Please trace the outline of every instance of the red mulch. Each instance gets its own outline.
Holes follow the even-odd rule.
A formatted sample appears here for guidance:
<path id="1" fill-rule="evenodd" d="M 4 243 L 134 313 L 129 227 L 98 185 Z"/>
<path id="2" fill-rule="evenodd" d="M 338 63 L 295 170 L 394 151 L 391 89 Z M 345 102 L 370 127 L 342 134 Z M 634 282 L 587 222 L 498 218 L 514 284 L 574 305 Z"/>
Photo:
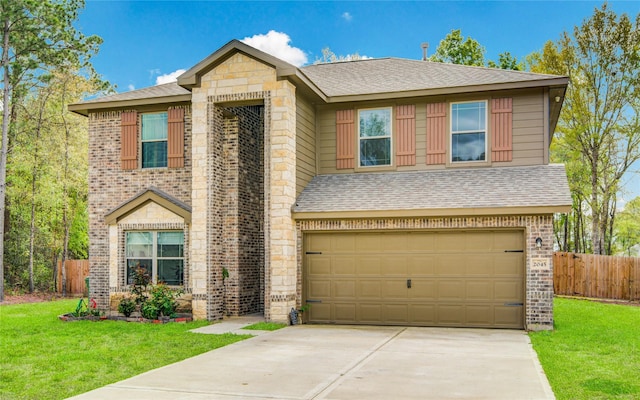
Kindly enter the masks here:
<path id="1" fill-rule="evenodd" d="M 0 302 L 1 305 L 12 304 L 28 303 L 43 302 L 55 300 L 64 298 L 59 294 L 55 293 L 37 292 L 32 293 L 20 294 L 11 294 L 5 293 L 4 301 Z"/>

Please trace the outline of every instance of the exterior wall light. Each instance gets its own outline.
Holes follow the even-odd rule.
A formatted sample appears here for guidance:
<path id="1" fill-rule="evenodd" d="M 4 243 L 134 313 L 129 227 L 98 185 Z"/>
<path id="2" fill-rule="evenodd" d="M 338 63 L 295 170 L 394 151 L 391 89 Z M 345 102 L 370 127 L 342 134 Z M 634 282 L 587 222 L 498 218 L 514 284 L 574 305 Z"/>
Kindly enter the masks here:
<path id="1" fill-rule="evenodd" d="M 536 247 L 537 249 L 541 249 L 542 245 L 542 239 L 541 237 L 537 237 L 535 241 L 536 245 Z"/>

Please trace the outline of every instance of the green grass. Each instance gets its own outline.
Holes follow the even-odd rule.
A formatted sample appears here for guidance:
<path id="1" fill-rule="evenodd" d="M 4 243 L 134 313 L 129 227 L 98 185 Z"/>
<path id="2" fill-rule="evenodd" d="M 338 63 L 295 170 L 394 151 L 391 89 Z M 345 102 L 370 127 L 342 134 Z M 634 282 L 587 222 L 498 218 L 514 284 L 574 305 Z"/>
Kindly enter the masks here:
<path id="1" fill-rule="evenodd" d="M 260 322 L 245 327 L 241 329 L 252 330 L 256 330 L 273 331 L 286 327 L 287 325 L 283 323 L 264 322 Z"/>
<path id="2" fill-rule="evenodd" d="M 556 298 L 554 304 L 555 331 L 530 333 L 531 340 L 557 399 L 640 399 L 640 307 L 606 304 L 584 300 Z"/>
<path id="3" fill-rule="evenodd" d="M 187 331 L 207 324 L 206 320 L 189 323 L 153 324 L 128 323 L 117 321 L 104 321 L 96 322 L 86 321 L 64 322 L 57 319 L 58 315 L 75 310 L 77 300 L 63 300 L 51 302 L 0 306 L 0 399 L 60 399 L 75 395 L 217 348 L 233 343 L 252 336 L 227 334 L 221 335 L 196 334 Z"/>

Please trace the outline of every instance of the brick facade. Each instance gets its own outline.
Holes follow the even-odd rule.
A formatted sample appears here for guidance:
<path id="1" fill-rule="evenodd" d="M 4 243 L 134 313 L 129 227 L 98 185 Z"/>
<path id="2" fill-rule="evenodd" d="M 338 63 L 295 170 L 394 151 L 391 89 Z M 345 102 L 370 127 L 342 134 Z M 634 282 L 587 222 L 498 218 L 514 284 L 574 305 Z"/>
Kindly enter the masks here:
<path id="1" fill-rule="evenodd" d="M 90 294 L 97 302 L 99 307 L 105 309 L 109 308 L 110 284 L 110 237 L 109 228 L 105 221 L 105 215 L 140 192 L 153 186 L 186 203 L 191 204 L 191 141 L 189 135 L 186 135 L 184 144 L 185 164 L 183 168 L 166 168 L 122 170 L 120 163 L 120 131 L 121 111 L 89 113 L 89 199 L 88 203 L 89 213 Z M 186 105 L 182 106 L 185 110 L 185 131 L 191 130 L 191 107 Z M 166 106 L 153 111 L 165 111 L 169 108 Z M 140 123 L 140 113 L 138 113 L 138 127 Z"/>

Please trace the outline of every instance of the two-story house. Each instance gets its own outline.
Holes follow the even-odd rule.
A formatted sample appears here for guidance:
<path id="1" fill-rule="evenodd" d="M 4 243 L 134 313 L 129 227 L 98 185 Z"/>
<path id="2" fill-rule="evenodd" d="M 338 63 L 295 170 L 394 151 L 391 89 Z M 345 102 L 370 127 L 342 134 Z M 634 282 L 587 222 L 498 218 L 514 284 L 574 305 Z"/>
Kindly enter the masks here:
<path id="1" fill-rule="evenodd" d="M 373 59 L 296 67 L 234 39 L 179 77 L 178 81 L 70 105 L 69 109 L 89 117 L 89 189 L 91 294 L 103 309 L 115 307 L 109 299 L 128 290 L 135 266 L 147 268 L 154 280 L 185 288 L 195 318 L 219 319 L 223 316 L 262 312 L 269 321 L 286 321 L 291 309 L 310 304 L 304 318 L 317 323 L 487 327 L 527 329 L 551 329 L 553 325 L 553 214 L 568 211 L 571 201 L 564 166 L 549 164 L 549 149 L 568 81 L 566 77 L 393 58 Z"/>

